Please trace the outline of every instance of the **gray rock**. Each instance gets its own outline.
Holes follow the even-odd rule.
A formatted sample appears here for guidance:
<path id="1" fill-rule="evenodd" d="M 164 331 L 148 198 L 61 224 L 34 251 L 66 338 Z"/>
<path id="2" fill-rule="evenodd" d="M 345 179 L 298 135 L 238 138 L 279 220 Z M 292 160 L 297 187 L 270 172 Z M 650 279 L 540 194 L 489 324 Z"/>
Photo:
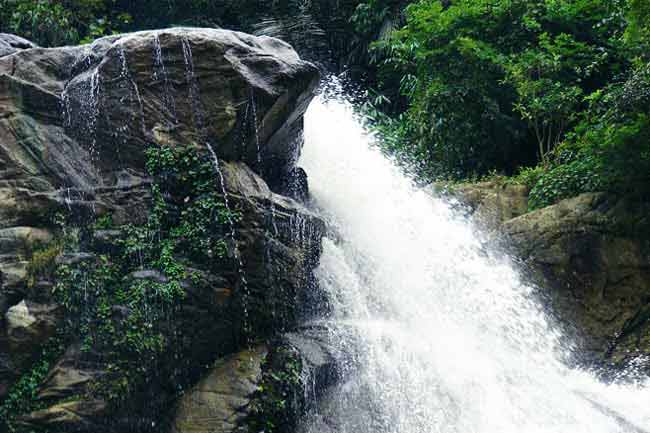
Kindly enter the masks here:
<path id="1" fill-rule="evenodd" d="M 87 385 L 97 381 L 105 373 L 100 366 L 87 359 L 89 356 L 83 353 L 80 344 L 73 344 L 67 349 L 65 353 L 50 370 L 50 371 L 43 383 L 38 394 L 38 399 L 42 401 L 51 401 L 56 399 L 63 400 L 80 395 L 83 395 L 87 389 Z"/>
<path id="2" fill-rule="evenodd" d="M 23 38 L 19 37 L 15 35 L 4 33 L 0 33 L 0 58 L 14 53 L 18 51 L 32 48 L 36 48 L 36 45 L 29 41 Z"/>
<path id="3" fill-rule="evenodd" d="M 0 58 L 0 201 L 0 306 L 3 314 L 22 299 L 33 309 L 37 302 L 25 288 L 28 263 L 19 250 L 50 241 L 56 229 L 52 216 L 60 212 L 70 217 L 72 226 L 80 226 L 80 252 L 61 255 L 56 260 L 57 265 L 100 267 L 99 255 L 120 255 L 122 230 L 84 230 L 99 216 L 110 214 L 114 226 L 145 224 L 152 203 L 151 184 L 145 166 L 145 150 L 153 144 L 169 146 L 194 145 L 206 151 L 210 143 L 222 169 L 230 205 L 241 215 L 235 225 L 236 237 L 228 246 L 231 256 L 238 251 L 242 269 L 233 269 L 227 257 L 223 268 L 211 273 L 184 257 L 178 257 L 187 266 L 188 278 L 180 283 L 187 294 L 175 313 L 176 320 L 160 332 L 179 339 L 184 357 L 159 366 L 160 382 L 143 391 L 163 407 L 167 406 L 183 374 L 196 378 L 196 372 L 219 356 L 241 350 L 246 328 L 262 340 L 297 323 L 301 299 L 313 284 L 311 272 L 318 262 L 324 223 L 295 200 L 274 193 L 293 170 L 299 149 L 303 115 L 319 77 L 314 65 L 301 61 L 290 46 L 274 38 L 258 37 L 222 30 L 178 28 L 107 37 L 81 47 L 15 49 Z M 19 419 L 27 429 L 59 429 L 69 431 L 99 431 L 151 421 L 139 412 L 115 415 L 108 427 L 100 420 L 108 413 L 105 401 L 79 399 L 110 370 L 98 353 L 92 360 L 74 344 L 55 365 L 39 388 L 40 409 Z M 22 368 L 15 360 L 17 337 L 45 321 L 28 308 L 28 313 L 19 317 L 17 306 L 0 327 L 0 397 L 11 385 Z M 244 373 L 241 383 L 222 375 L 208 386 L 230 387 L 233 395 L 251 390 Z M 169 281 L 161 272 L 144 269 L 126 276 L 124 283 L 135 280 Z M 127 305 L 113 305 L 110 313 L 117 333 L 132 312 Z M 241 401 L 234 398 L 221 405 L 223 422 L 237 421 L 240 415 L 223 415 Z M 37 289 L 49 293 L 53 281 L 43 281 Z M 31 349 L 37 349 L 44 341 L 30 339 Z"/>
<path id="4" fill-rule="evenodd" d="M 22 225 L 41 226 L 50 222 L 43 218 L 61 209 L 72 208 L 110 210 L 118 216 L 119 222 L 142 221 L 142 198 L 148 186 L 144 166 L 144 151 L 151 142 L 169 145 L 210 142 L 220 159 L 244 161 L 274 184 L 293 168 L 299 149 L 295 135 L 301 131 L 302 116 L 311 98 L 318 76 L 316 68 L 300 59 L 289 45 L 273 38 L 257 37 L 223 30 L 177 28 L 107 37 L 85 46 L 46 49 L 31 48 L 0 58 L 0 157 L 5 162 L 0 170 L 0 228 Z"/>
<path id="5" fill-rule="evenodd" d="M 37 247 L 51 242 L 53 238 L 51 231 L 33 227 L 13 227 L 0 230 L 0 254 L 11 254 L 17 251 L 28 252 L 33 250 Z"/>
<path id="6" fill-rule="evenodd" d="M 240 431 L 241 425 L 247 417 L 252 394 L 256 391 L 261 373 L 261 366 L 267 350 L 263 345 L 251 350 L 245 351 L 226 357 L 217 362 L 208 375 L 180 399 L 176 408 L 173 422 L 172 433 L 201 433 L 205 432 L 222 433 Z"/>
<path id="7" fill-rule="evenodd" d="M 136 280 L 150 280 L 159 283 L 163 284 L 169 281 L 167 277 L 160 272 L 155 270 L 143 270 L 134 272 L 129 275 L 128 278 Z"/>
<path id="8" fill-rule="evenodd" d="M 72 253 L 64 254 L 56 258 L 56 263 L 59 265 L 65 265 L 69 266 L 76 265 L 83 262 L 91 263 L 97 260 L 97 256 L 93 253 L 85 252 L 80 252 L 76 253 Z"/>
<path id="9" fill-rule="evenodd" d="M 19 304 L 10 308 L 5 315 L 9 347 L 12 353 L 33 353 L 41 344 L 49 339 L 56 331 L 60 318 L 60 307 L 56 305 L 44 305 L 22 300 Z"/>
<path id="10" fill-rule="evenodd" d="M 42 345 L 54 335 L 62 319 L 62 312 L 58 305 L 50 304 L 41 304 L 27 300 L 23 300 L 8 309 L 0 321 L 0 371 L 0 398 L 4 397 L 14 382 L 31 367 L 34 355 L 39 351 Z"/>
<path id="11" fill-rule="evenodd" d="M 466 214 L 472 216 L 475 222 L 484 228 L 489 229 L 497 228 L 506 221 L 528 213 L 528 188 L 522 185 L 493 181 L 477 183 L 465 183 L 449 185 L 441 183 L 429 185 L 430 191 L 436 195 L 443 194 L 460 202 Z"/>
<path id="12" fill-rule="evenodd" d="M 301 327 L 294 332 L 283 334 L 273 344 L 263 365 L 260 385 L 253 397 L 251 405 L 253 408 L 246 423 L 254 432 L 263 429 L 270 421 L 278 431 L 299 431 L 300 420 L 318 405 L 322 398 L 327 395 L 343 378 L 340 367 L 345 355 L 339 352 L 332 343 L 334 336 L 327 328 L 313 324 Z"/>
<path id="13" fill-rule="evenodd" d="M 584 343 L 583 354 L 592 361 L 624 365 L 637 356 L 650 354 L 650 249 L 650 239 L 647 234 L 649 207 L 630 198 L 597 193 L 588 193 L 504 222 L 503 229 L 516 253 L 535 271 L 538 280 L 548 296 L 560 321 L 571 325 L 582 338 Z"/>
<path id="14" fill-rule="evenodd" d="M 104 400 L 78 398 L 71 401 L 65 401 L 54 405 L 42 410 L 36 411 L 24 416 L 19 417 L 17 424 L 27 429 L 39 428 L 41 426 L 46 425 L 64 431 L 75 431 L 73 432 L 85 431 L 92 432 L 101 431 L 101 424 L 94 422 L 98 419 L 100 419 L 108 413 L 108 406 Z"/>

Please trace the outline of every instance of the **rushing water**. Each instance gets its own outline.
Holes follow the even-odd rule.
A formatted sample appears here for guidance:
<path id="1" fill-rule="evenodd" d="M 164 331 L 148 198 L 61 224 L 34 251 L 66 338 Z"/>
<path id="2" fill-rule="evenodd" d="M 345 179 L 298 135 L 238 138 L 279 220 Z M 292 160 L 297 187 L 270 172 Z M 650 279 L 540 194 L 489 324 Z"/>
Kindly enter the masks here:
<path id="1" fill-rule="evenodd" d="M 562 360 L 570 351 L 534 300 L 532 288 L 523 283 L 510 261 L 485 252 L 471 224 L 455 215 L 446 202 L 419 189 L 373 146 L 373 137 L 366 132 L 343 97 L 320 97 L 312 104 L 306 116 L 305 144 L 301 164 L 309 174 L 314 205 L 332 226 L 333 238 L 324 240 L 324 252 L 316 274 L 333 307 L 327 324 L 340 351 L 348 354 L 346 379 L 313 411 L 304 430 L 313 433 L 335 432 L 340 433 L 393 432 L 398 433 L 605 433 L 650 431 L 650 388 L 647 384 L 607 385 L 598 382 L 591 374 L 567 368 Z"/>

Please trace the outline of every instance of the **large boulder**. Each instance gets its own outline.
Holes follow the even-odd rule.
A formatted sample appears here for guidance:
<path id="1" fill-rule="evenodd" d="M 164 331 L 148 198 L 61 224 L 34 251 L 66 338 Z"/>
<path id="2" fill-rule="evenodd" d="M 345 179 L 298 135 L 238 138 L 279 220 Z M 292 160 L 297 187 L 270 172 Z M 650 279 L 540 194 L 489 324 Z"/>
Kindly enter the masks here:
<path id="1" fill-rule="evenodd" d="M 570 324 L 583 343 L 580 352 L 589 362 L 627 366 L 633 359 L 650 354 L 650 240 L 647 229 L 649 225 L 649 205 L 630 198 L 598 193 L 588 193 L 524 215 L 503 223 L 503 230 L 515 251 L 536 274 L 558 317 L 564 323 Z"/>
<path id="2" fill-rule="evenodd" d="M 23 300 L 18 304 L 10 308 L 5 315 L 9 345 L 10 350 L 15 353 L 25 351 L 30 353 L 41 344 L 49 339 L 55 333 L 59 320 L 60 307 L 56 305 L 39 304 Z"/>
<path id="3" fill-rule="evenodd" d="M 149 180 L 144 167 L 146 148 L 152 144 L 187 144 L 193 142 L 211 146 L 218 158 L 246 162 L 273 187 L 285 184 L 299 151 L 302 116 L 311 98 L 318 75 L 315 66 L 301 60 L 289 45 L 276 39 L 221 30 L 177 28 L 107 37 L 80 47 L 41 48 L 13 35 L 0 34 L 0 47 L 13 47 L 0 56 L 0 228 L 49 227 L 56 212 L 73 210 L 82 221 L 89 214 L 111 213 L 116 222 L 143 222 L 147 213 Z M 25 264 L 10 248 L 0 256 L 0 278 L 3 282 L 3 290 L 20 291 L 26 277 Z"/>
<path id="4" fill-rule="evenodd" d="M 0 33 L 0 58 L 14 53 L 20 50 L 32 48 L 36 48 L 36 45 L 29 41 L 16 35 L 4 33 Z"/>
<path id="5" fill-rule="evenodd" d="M 354 363 L 351 355 L 342 353 L 335 343 L 340 335 L 317 323 L 306 324 L 292 332 L 284 334 L 274 341 L 263 364 L 258 389 L 251 397 L 246 424 L 250 431 L 260 432 L 268 430 L 288 432 L 299 431 L 299 427 L 305 416 L 319 404 L 323 397 L 344 381 L 345 372 L 342 366 L 351 367 Z"/>
<path id="6" fill-rule="evenodd" d="M 155 201 L 154 182 L 147 164 L 150 150 L 192 148 L 197 159 L 213 161 L 212 197 L 238 216 L 218 228 L 225 256 L 207 256 L 198 261 L 181 251 L 175 251 L 174 263 L 181 263 L 187 277 L 179 283 L 184 294 L 156 325 L 168 348 L 158 359 L 147 359 L 141 382 L 125 383 L 116 366 L 116 349 L 96 349 L 97 339 L 62 333 L 59 359 L 47 359 L 51 369 L 40 381 L 29 411 L 11 414 L 13 423 L 31 429 L 62 429 L 68 431 L 156 431 L 160 412 L 184 405 L 175 402 L 179 391 L 198 381 L 225 384 L 232 370 L 205 371 L 217 359 L 236 359 L 235 353 L 293 327 L 304 315 L 299 306 L 313 284 L 312 271 L 318 261 L 324 223 L 300 203 L 307 193 L 305 174 L 294 167 L 301 147 L 302 118 L 318 80 L 317 68 L 301 60 L 289 45 L 276 39 L 214 29 L 175 28 L 107 37 L 80 47 L 40 48 L 5 35 L 0 36 L 0 331 L 0 406 L 19 376 L 28 371 L 43 351 L 45 342 L 59 330 L 97 327 L 90 320 L 100 307 L 107 335 L 131 337 L 127 328 L 142 312 L 120 296 L 106 299 L 110 291 L 102 281 L 125 287 L 156 287 L 170 282 L 160 268 L 125 262 L 128 232 L 149 223 Z M 175 219 L 191 204 L 185 194 L 170 188 L 164 196 Z M 109 269 L 130 269 L 117 277 L 100 273 Z M 194 194 L 192 200 L 200 200 L 202 192 Z"/>
<path id="7" fill-rule="evenodd" d="M 435 183 L 430 185 L 428 189 L 435 195 L 444 195 L 452 201 L 452 205 L 461 209 L 463 214 L 472 216 L 475 222 L 483 228 L 490 230 L 497 228 L 504 222 L 522 215 L 528 212 L 528 200 L 529 188 L 524 185 L 497 180 L 474 183 L 463 183 L 455 184 Z"/>
<path id="8" fill-rule="evenodd" d="M 479 226 L 492 233 L 487 239 L 489 244 L 512 253 L 525 264 L 531 277 L 540 289 L 539 293 L 556 319 L 579 345 L 576 354 L 580 362 L 590 366 L 604 367 L 603 372 L 609 374 L 611 366 L 617 371 L 624 370 L 630 373 L 649 371 L 650 367 L 641 362 L 650 352 L 650 237 L 649 204 L 637 198 L 601 193 L 587 193 L 532 212 L 528 212 L 528 189 L 522 185 L 493 181 L 473 184 L 431 185 L 436 194 L 445 194 L 464 216 L 468 216 Z"/>
<path id="9" fill-rule="evenodd" d="M 179 400 L 173 420 L 172 433 L 202 433 L 206 432 L 221 433 L 241 431 L 245 432 L 244 424 L 248 413 L 252 395 L 257 389 L 261 375 L 261 366 L 268 350 L 263 345 L 255 348 L 228 356 L 218 361 L 211 370 L 194 388 L 189 391 Z"/>
<path id="10" fill-rule="evenodd" d="M 216 362 L 202 380 L 184 394 L 177 404 L 171 421 L 173 433 L 242 433 L 272 429 L 279 431 L 296 431 L 300 420 L 320 398 L 330 391 L 342 378 L 339 366 L 343 355 L 336 350 L 332 340 L 333 336 L 327 329 L 317 325 L 306 325 L 290 333 L 283 334 L 267 345 L 263 345 L 224 357 Z"/>
<path id="11" fill-rule="evenodd" d="M 0 114 L 0 140 L 5 171 L 14 171 L 13 182 L 32 191 L 52 195 L 63 187 L 87 192 L 98 187 L 109 188 L 135 186 L 142 182 L 146 147 L 152 142 L 199 142 L 211 145 L 219 158 L 244 161 L 272 182 L 280 182 L 282 175 L 290 170 L 298 155 L 301 117 L 311 98 L 318 74 L 314 66 L 301 60 L 289 45 L 276 39 L 221 30 L 177 28 L 108 37 L 82 47 L 22 50 L 0 59 Z"/>

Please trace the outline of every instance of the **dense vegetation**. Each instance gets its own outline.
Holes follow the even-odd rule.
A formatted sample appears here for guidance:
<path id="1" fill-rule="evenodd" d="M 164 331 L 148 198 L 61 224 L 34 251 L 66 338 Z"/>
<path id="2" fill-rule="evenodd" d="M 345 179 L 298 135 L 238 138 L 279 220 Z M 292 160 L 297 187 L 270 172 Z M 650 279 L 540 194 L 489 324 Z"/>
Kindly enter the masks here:
<path id="1" fill-rule="evenodd" d="M 295 0 L 168 0 L 162 8 L 159 1 L 91 0 L 0 0 L 0 30 L 21 34 L 43 45 L 77 43 L 115 32 L 180 24 L 227 27 L 282 37 L 297 46 L 304 55 L 350 71 L 371 91 L 364 110 L 384 139 L 385 148 L 422 180 L 475 178 L 493 174 L 513 176 L 532 187 L 531 207 L 539 207 L 585 191 L 606 190 L 646 194 L 650 183 L 650 54 L 650 4 L 644 0 Z"/>
<path id="2" fill-rule="evenodd" d="M 378 70 L 377 95 L 368 108 L 379 130 L 384 134 L 387 148 L 425 179 L 446 178 L 462 179 L 496 172 L 509 175 L 521 173 L 517 178 L 533 187 L 531 207 L 539 207 L 585 191 L 607 190 L 646 193 L 650 184 L 650 98 L 650 70 L 648 52 L 650 21 L 650 4 L 641 0 L 457 0 L 453 1 L 419 0 L 405 8 L 405 25 L 372 47 Z"/>
<path id="3" fill-rule="evenodd" d="M 166 0 L 0 0 L 0 31 L 19 34 L 43 46 L 52 46 L 85 42 L 110 34 L 144 29 L 161 28 L 178 25 L 220 27 L 281 37 L 312 57 L 325 58 L 333 47 L 340 52 L 347 50 L 352 26 L 349 19 L 361 0 Z"/>

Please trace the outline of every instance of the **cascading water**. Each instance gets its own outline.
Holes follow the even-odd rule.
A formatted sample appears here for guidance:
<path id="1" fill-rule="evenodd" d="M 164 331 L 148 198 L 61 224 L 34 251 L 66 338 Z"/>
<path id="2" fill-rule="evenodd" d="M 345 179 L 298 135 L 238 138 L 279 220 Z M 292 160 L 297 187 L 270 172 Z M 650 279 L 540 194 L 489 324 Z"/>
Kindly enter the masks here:
<path id="1" fill-rule="evenodd" d="M 345 379 L 311 412 L 302 430 L 308 432 L 367 433 L 453 433 L 585 433 L 644 432 L 650 430 L 650 388 L 648 384 L 604 385 L 588 373 L 568 368 L 562 360 L 572 349 L 565 346 L 534 299 L 532 288 L 523 283 L 510 261 L 485 251 L 470 223 L 455 215 L 447 203 L 417 188 L 373 144 L 373 137 L 365 131 L 344 98 L 319 96 L 306 115 L 305 143 L 301 164 L 309 174 L 314 205 L 328 221 L 335 238 L 324 240 L 324 251 L 316 274 L 333 307 L 325 322 L 332 335 L 332 341 L 345 356 L 341 366 Z"/>

